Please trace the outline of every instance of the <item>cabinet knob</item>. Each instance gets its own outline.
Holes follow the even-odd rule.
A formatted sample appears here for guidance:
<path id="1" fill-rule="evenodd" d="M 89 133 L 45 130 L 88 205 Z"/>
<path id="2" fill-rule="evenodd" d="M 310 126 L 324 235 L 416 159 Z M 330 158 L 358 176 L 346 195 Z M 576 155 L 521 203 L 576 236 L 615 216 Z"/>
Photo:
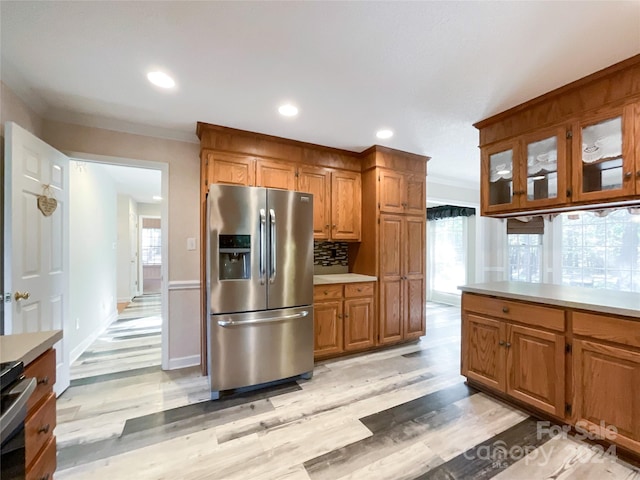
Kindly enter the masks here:
<path id="1" fill-rule="evenodd" d="M 48 474 L 47 472 L 46 474 L 40 477 L 39 476 L 39 480 L 49 480 L 50 476 L 49 472 Z"/>
<path id="2" fill-rule="evenodd" d="M 327 290 L 326 289 L 323 293 L 324 295 L 328 295 L 329 291 Z"/>
<path id="3" fill-rule="evenodd" d="M 50 424 L 46 424 L 45 426 L 39 428 L 38 431 L 39 435 L 41 433 L 47 434 L 45 433 L 48 433 L 50 428 Z"/>
<path id="4" fill-rule="evenodd" d="M 504 346 L 505 344 L 506 343 L 502 340 L 499 341 L 499 346 Z"/>
<path id="5" fill-rule="evenodd" d="M 329 228 L 330 226 L 331 225 L 327 224 L 326 223 L 325 228 Z"/>
<path id="6" fill-rule="evenodd" d="M 507 306 L 503 306 L 502 308 L 502 312 L 504 313 L 508 313 L 509 312 L 509 308 Z"/>
<path id="7" fill-rule="evenodd" d="M 640 177 L 640 171 L 639 169 L 636 173 L 636 175 L 639 179 Z"/>
<path id="8" fill-rule="evenodd" d="M 38 380 L 37 383 L 39 385 L 47 385 L 49 382 L 49 378 L 50 377 L 46 376 Z"/>
<path id="9" fill-rule="evenodd" d="M 505 345 L 506 348 L 510 348 L 511 347 L 511 343 L 510 342 L 506 342 Z"/>
<path id="10" fill-rule="evenodd" d="M 630 179 L 632 176 L 632 172 L 628 171 L 630 172 L 625 172 L 624 177 L 626 179 Z"/>
<path id="11" fill-rule="evenodd" d="M 358 292 L 362 292 L 362 288 L 357 288 L 357 290 Z"/>
<path id="12" fill-rule="evenodd" d="M 335 229 L 336 228 L 336 224 L 334 224 L 331 226 Z"/>
<path id="13" fill-rule="evenodd" d="M 342 319 L 342 315 L 340 314 L 338 314 L 337 317 L 338 319 Z"/>
<path id="14" fill-rule="evenodd" d="M 345 318 L 349 318 L 349 315 L 347 314 L 344 315 Z"/>

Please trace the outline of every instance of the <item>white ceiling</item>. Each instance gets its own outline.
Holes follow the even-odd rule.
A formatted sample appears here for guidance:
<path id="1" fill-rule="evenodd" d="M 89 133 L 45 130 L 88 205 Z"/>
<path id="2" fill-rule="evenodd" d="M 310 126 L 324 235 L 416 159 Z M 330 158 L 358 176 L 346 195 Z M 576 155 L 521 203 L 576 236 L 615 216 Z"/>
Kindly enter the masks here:
<path id="1" fill-rule="evenodd" d="M 195 123 L 201 121 L 357 151 L 376 143 L 432 157 L 427 171 L 437 177 L 477 182 L 479 171 L 478 134 L 471 124 L 640 52 L 640 1 L 604 1 L 464 2 L 442 1 L 420 2 L 140 2 L 0 1 L 2 80 L 48 118 L 196 141 Z M 160 91 L 149 85 L 144 75 L 151 67 L 159 67 L 173 74 L 179 87 L 173 92 Z M 293 101 L 301 108 L 297 119 L 285 119 L 276 112 L 282 102 Z M 374 133 L 383 126 L 396 131 L 391 140 L 377 140 Z"/>
<path id="2" fill-rule="evenodd" d="M 154 200 L 154 196 L 161 196 L 161 171 L 135 167 L 96 163 L 92 163 L 93 168 L 97 169 L 104 174 L 109 176 L 114 182 L 116 190 L 119 194 L 123 194 L 131 196 L 136 202 L 140 203 L 159 204 L 162 200 Z M 83 165 L 81 161 L 79 165 Z"/>

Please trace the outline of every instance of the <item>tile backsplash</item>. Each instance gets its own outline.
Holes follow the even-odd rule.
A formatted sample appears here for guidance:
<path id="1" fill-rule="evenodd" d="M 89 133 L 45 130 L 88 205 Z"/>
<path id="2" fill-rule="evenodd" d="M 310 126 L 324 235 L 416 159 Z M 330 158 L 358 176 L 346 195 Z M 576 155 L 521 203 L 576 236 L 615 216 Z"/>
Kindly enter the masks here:
<path id="1" fill-rule="evenodd" d="M 314 265 L 326 267 L 333 266 L 339 266 L 348 267 L 348 242 L 336 242 L 314 241 Z"/>

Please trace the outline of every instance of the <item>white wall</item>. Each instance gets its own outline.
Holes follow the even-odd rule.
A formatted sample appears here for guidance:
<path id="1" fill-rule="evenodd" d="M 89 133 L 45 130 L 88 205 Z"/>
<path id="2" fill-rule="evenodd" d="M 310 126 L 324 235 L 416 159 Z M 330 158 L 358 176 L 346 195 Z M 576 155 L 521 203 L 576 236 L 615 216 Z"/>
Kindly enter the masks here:
<path id="1" fill-rule="evenodd" d="M 131 301 L 130 269 L 129 222 L 129 210 L 130 196 L 118 193 L 117 198 L 117 303 L 123 303 Z"/>
<path id="2" fill-rule="evenodd" d="M 117 317 L 116 304 L 117 213 L 117 194 L 115 185 L 98 164 L 83 163 L 81 169 L 76 167 L 77 162 L 71 160 L 70 173 L 70 276 L 70 321 L 65 333 L 72 363 L 100 333 Z"/>
<path id="3" fill-rule="evenodd" d="M 158 204 L 146 203 L 139 203 L 137 204 L 138 214 L 144 216 L 157 217 L 161 217 L 161 204 L 157 203 Z"/>

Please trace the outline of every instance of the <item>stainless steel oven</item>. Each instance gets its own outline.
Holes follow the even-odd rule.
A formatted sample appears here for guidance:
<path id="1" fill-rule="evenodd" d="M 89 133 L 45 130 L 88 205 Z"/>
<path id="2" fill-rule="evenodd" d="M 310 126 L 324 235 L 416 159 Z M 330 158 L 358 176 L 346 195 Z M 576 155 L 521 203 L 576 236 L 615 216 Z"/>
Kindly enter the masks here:
<path id="1" fill-rule="evenodd" d="M 0 428 L 0 478 L 8 480 L 23 480 L 25 476 L 25 439 L 24 424 L 26 416 L 28 399 L 36 388 L 36 378 L 24 378 L 24 368 L 22 362 L 0 363 L 0 397 L 1 401 Z"/>

